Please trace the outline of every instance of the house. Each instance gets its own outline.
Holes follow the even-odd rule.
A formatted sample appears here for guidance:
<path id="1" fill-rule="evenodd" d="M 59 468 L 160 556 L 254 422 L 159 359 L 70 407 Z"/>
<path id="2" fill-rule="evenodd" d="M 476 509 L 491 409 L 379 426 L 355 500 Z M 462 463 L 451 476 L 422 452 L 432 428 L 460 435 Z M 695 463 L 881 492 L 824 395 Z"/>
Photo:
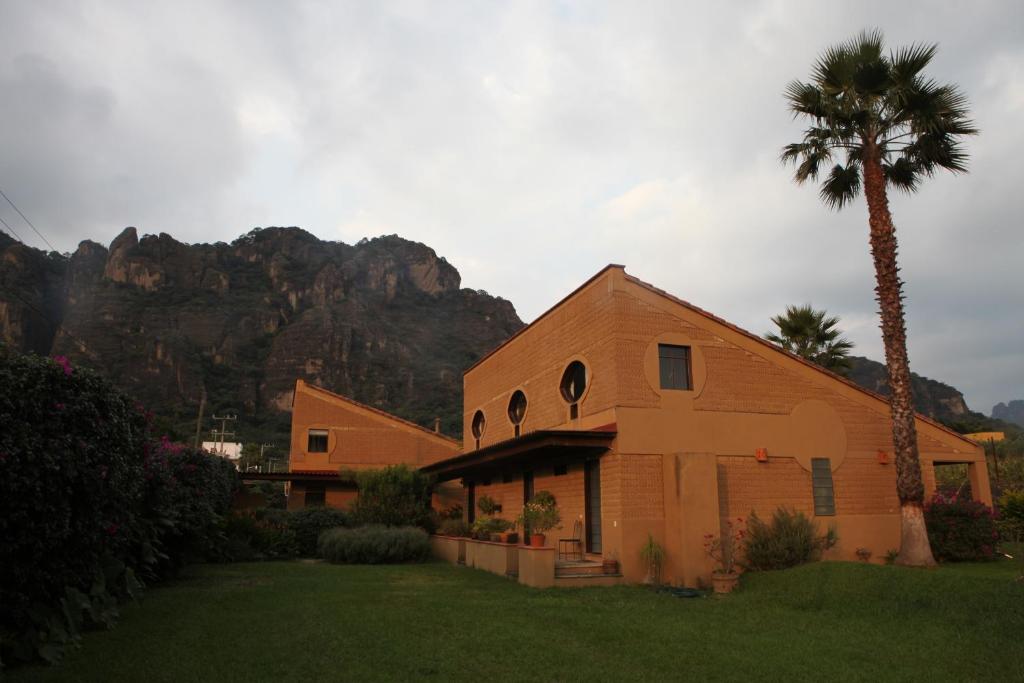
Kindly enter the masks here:
<path id="1" fill-rule="evenodd" d="M 215 441 L 202 441 L 202 450 L 218 455 L 227 459 L 238 469 L 241 456 L 242 447 L 242 443 Z"/>
<path id="2" fill-rule="evenodd" d="M 464 540 L 457 550 L 461 562 L 500 568 L 535 586 L 580 583 L 559 581 L 557 541 L 579 529 L 586 560 L 618 559 L 623 581 L 641 581 L 646 573 L 639 552 L 650 534 L 665 550 L 663 580 L 690 586 L 708 582 L 713 566 L 704 549 L 705 534 L 719 534 L 725 522 L 757 513 L 764 520 L 782 505 L 804 512 L 823 530 L 834 524 L 839 539 L 826 558 L 854 560 L 857 548 L 869 548 L 877 560 L 900 544 L 900 515 L 887 400 L 626 273 L 624 267 L 611 264 L 464 373 L 464 446 L 462 454 L 423 467 L 442 481 L 460 481 L 467 513 L 484 494 L 502 506 L 501 517 L 514 518 L 535 490 L 554 493 L 562 516 L 562 529 L 549 533 L 545 549 L 491 550 Z M 934 465 L 966 462 L 973 492 L 988 504 L 992 502 L 983 452 L 977 444 L 920 415 L 916 423 L 925 486 L 930 495 L 935 486 Z M 457 551 L 447 540 L 437 539 L 434 552 L 453 560 Z"/>
<path id="3" fill-rule="evenodd" d="M 382 468 L 389 465 L 404 464 L 417 468 L 456 455 L 460 450 L 459 442 L 411 422 L 300 380 L 296 382 L 293 403 L 289 465 L 289 472 L 282 476 L 264 475 L 266 479 L 288 480 L 288 509 L 297 509 L 311 505 L 324 505 L 340 508 L 348 507 L 357 496 L 354 475 L 357 470 Z M 446 491 L 443 486 L 436 491 L 434 505 L 445 508 L 455 502 L 445 499 Z"/>

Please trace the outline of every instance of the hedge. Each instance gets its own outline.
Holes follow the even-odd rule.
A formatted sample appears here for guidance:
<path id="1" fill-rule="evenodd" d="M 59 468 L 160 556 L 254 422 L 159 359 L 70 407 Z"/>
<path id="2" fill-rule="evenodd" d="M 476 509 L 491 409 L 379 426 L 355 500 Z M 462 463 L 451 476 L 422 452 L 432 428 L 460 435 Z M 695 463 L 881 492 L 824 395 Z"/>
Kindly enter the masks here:
<path id="1" fill-rule="evenodd" d="M 151 437 L 152 416 L 98 374 L 72 365 L 67 359 L 20 355 L 0 344 L 0 512 L 0 661 L 42 659 L 58 661 L 67 645 L 76 643 L 80 628 L 113 625 L 119 601 L 136 596 L 142 584 L 172 575 L 187 559 L 208 555 L 220 538 L 220 517 L 227 511 L 238 479 L 233 467 L 223 459 Z"/>
<path id="2" fill-rule="evenodd" d="M 369 525 L 350 529 L 340 528 L 327 531 L 320 536 L 318 547 L 319 555 L 328 561 L 334 563 L 367 564 L 382 564 L 425 561 L 429 557 L 430 549 L 429 537 L 423 529 L 409 526 L 399 527 L 387 527 L 380 525 Z"/>

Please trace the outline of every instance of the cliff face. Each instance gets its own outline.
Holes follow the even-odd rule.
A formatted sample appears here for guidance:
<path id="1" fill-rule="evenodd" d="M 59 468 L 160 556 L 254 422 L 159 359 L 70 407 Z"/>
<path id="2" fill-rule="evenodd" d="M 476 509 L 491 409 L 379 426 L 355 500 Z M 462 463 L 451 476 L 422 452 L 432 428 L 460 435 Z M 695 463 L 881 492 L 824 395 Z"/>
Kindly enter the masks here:
<path id="1" fill-rule="evenodd" d="M 1018 425 L 1024 428 L 1024 400 L 1016 399 L 1006 403 L 1000 402 L 993 407 L 991 417 Z"/>
<path id="2" fill-rule="evenodd" d="M 911 382 L 915 409 L 920 413 L 937 420 L 948 423 L 959 422 L 973 415 L 967 406 L 962 393 L 953 387 L 911 372 Z M 850 357 L 852 367 L 848 374 L 849 379 L 866 388 L 886 396 L 890 393 L 886 369 L 884 364 L 862 357 Z"/>
<path id="3" fill-rule="evenodd" d="M 297 377 L 429 426 L 440 416 L 444 432 L 456 435 L 461 429 L 462 370 L 523 326 L 510 302 L 461 287 L 458 271 L 428 247 L 393 236 L 365 240 L 356 245 L 323 241 L 298 228 L 269 228 L 250 232 L 231 243 L 184 245 L 166 234 L 140 237 L 129 227 L 106 248 L 86 240 L 70 258 L 47 255 L 14 242 L 0 243 L 0 335 L 20 350 L 67 355 L 74 361 L 96 367 L 184 432 L 194 418 L 203 391 L 208 395 L 207 411 L 238 411 L 244 425 L 281 432 Z"/>

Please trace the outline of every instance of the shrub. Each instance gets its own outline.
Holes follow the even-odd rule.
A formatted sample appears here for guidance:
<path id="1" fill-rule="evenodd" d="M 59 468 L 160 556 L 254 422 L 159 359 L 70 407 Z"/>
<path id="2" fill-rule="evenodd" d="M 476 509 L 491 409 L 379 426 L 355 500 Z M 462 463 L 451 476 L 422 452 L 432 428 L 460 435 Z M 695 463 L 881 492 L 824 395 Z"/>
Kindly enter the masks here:
<path id="1" fill-rule="evenodd" d="M 431 531 L 434 527 L 433 513 L 430 506 L 432 490 L 432 480 L 426 475 L 403 464 L 391 466 L 378 470 L 368 470 L 357 472 L 356 477 L 359 492 L 351 513 L 355 522 L 362 525 L 415 526 Z"/>
<path id="2" fill-rule="evenodd" d="M 774 513 L 770 522 L 764 522 L 753 512 L 748 516 L 743 567 L 752 570 L 767 570 L 787 568 L 819 559 L 823 551 L 836 543 L 835 529 L 830 528 L 825 535 L 819 535 L 815 524 L 801 512 L 795 511 L 780 507 Z"/>
<path id="3" fill-rule="evenodd" d="M 1024 491 L 1011 491 L 1004 492 L 998 501 L 999 519 L 996 523 L 1001 539 L 1005 541 L 1012 541 L 1019 542 L 1024 540 Z"/>
<path id="4" fill-rule="evenodd" d="M 481 540 L 490 540 L 491 534 L 499 533 L 507 531 L 513 528 L 514 524 L 507 520 L 501 518 L 485 516 L 481 516 L 473 524 L 471 528 L 474 537 Z"/>
<path id="5" fill-rule="evenodd" d="M 531 533 L 542 534 L 554 528 L 558 528 L 561 520 L 555 497 L 549 491 L 539 491 L 523 507 L 523 511 L 517 519 L 516 524 Z"/>
<path id="6" fill-rule="evenodd" d="M 254 510 L 234 513 L 228 516 L 224 525 L 224 532 L 227 539 L 221 550 L 221 559 L 228 561 L 244 561 L 295 557 L 298 553 L 298 545 L 294 531 L 289 528 L 287 514 L 283 514 L 278 511 L 263 508 Z"/>
<path id="7" fill-rule="evenodd" d="M 954 496 L 947 496 L 937 493 L 925 506 L 924 514 L 930 543 L 935 558 L 940 561 L 973 561 L 994 559 L 998 535 L 992 509 L 981 502 Z"/>
<path id="8" fill-rule="evenodd" d="M 227 512 L 238 477 L 224 459 L 150 437 L 152 417 L 97 373 L 71 365 L 67 359 L 16 354 L 0 344 L 0 516 L 0 661 L 40 658 L 57 661 L 82 628 L 114 625 L 119 601 L 139 595 L 140 580 L 155 580 L 173 573 L 187 558 L 209 553 L 224 536 L 220 517 Z"/>
<path id="9" fill-rule="evenodd" d="M 420 562 L 426 560 L 430 553 L 429 537 L 424 530 L 412 526 L 396 527 L 386 527 L 382 525 L 369 525 L 350 529 L 339 528 L 326 531 L 321 536 L 317 547 L 320 556 L 332 563 L 373 564 L 412 562 Z"/>
<path id="10" fill-rule="evenodd" d="M 478 509 L 485 515 L 491 517 L 495 515 L 501 508 L 494 499 L 486 495 L 482 495 L 477 504 Z"/>
<path id="11" fill-rule="evenodd" d="M 298 555 L 305 557 L 316 557 L 318 537 L 322 533 L 330 528 L 351 526 L 351 516 L 346 512 L 338 509 L 326 507 L 311 507 L 286 513 L 286 522 L 287 526 L 295 536 Z"/>
<path id="12" fill-rule="evenodd" d="M 470 526 L 463 519 L 443 519 L 437 532 L 442 535 L 457 537 L 471 537 L 471 531 Z"/>

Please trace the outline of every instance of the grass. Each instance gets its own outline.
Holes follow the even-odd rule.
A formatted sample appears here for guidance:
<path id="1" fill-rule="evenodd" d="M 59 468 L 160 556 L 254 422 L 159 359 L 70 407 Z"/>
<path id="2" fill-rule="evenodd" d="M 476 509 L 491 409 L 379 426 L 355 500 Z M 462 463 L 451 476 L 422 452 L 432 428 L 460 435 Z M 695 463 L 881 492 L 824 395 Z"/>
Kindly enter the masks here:
<path id="1" fill-rule="evenodd" d="M 678 599 L 638 587 L 535 590 L 480 571 L 436 563 L 399 566 L 339 566 L 297 562 L 196 566 L 174 584 L 151 591 L 140 606 L 129 607 L 115 630 L 86 635 L 82 646 L 57 668 L 31 667 L 10 672 L 12 681 L 375 680 L 665 680 L 670 679 L 1023 680 L 1024 583 L 1012 581 L 1020 565 L 1006 560 L 988 564 L 954 565 L 931 571 L 849 563 L 819 563 L 785 571 L 746 575 L 740 592 L 724 598 Z"/>

